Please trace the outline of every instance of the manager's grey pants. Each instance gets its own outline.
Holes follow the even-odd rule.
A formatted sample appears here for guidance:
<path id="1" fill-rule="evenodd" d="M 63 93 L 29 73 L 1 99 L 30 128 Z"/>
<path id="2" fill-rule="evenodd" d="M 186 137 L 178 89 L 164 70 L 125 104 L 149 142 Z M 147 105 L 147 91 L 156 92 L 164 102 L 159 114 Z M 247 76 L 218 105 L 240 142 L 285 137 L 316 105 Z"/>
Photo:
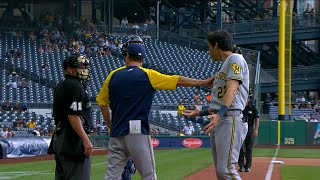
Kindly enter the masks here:
<path id="1" fill-rule="evenodd" d="M 141 176 L 141 180 L 157 180 L 156 176 L 155 163 L 153 149 L 151 142 L 151 139 L 149 135 L 137 134 L 128 135 L 119 137 L 110 137 L 108 145 L 107 171 L 105 176 L 105 180 L 117 180 L 121 179 L 121 175 L 124 168 L 130 156 L 133 161 L 137 169 Z"/>

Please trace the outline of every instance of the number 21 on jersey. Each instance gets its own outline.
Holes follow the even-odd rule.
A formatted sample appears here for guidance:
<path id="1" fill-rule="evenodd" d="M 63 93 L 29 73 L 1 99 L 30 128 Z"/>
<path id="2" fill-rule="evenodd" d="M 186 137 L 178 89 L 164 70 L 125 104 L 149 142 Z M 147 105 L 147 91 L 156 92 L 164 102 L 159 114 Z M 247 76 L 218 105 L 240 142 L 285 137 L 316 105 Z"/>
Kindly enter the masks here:
<path id="1" fill-rule="evenodd" d="M 70 107 L 70 109 L 72 109 L 74 111 L 82 111 L 82 102 L 79 102 L 73 101 Z"/>
<path id="2" fill-rule="evenodd" d="M 218 98 L 222 98 L 226 92 L 226 86 L 227 85 L 218 87 L 218 95 L 217 93 Z"/>

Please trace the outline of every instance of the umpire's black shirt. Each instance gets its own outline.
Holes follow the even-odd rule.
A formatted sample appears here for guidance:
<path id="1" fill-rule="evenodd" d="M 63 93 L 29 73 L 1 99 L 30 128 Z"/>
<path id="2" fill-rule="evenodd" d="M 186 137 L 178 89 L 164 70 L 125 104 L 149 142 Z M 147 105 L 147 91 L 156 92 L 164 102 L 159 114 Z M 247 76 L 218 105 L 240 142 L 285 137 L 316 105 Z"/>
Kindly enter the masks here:
<path id="1" fill-rule="evenodd" d="M 83 121 L 83 126 L 92 129 L 93 124 L 91 118 L 91 107 L 89 99 L 86 91 L 84 87 L 78 78 L 74 76 L 69 75 L 65 75 L 65 79 L 59 82 L 55 89 L 54 93 L 53 110 L 53 114 L 55 121 L 56 126 L 60 121 L 65 128 L 72 128 L 67 115 L 78 115 Z"/>
<path id="2" fill-rule="evenodd" d="M 257 118 L 259 118 L 259 115 L 256 108 L 253 106 L 251 102 L 248 102 L 251 104 L 247 105 L 246 105 L 245 109 L 243 111 L 243 115 L 247 118 L 248 122 L 248 128 L 253 128 L 254 124 L 254 120 Z"/>

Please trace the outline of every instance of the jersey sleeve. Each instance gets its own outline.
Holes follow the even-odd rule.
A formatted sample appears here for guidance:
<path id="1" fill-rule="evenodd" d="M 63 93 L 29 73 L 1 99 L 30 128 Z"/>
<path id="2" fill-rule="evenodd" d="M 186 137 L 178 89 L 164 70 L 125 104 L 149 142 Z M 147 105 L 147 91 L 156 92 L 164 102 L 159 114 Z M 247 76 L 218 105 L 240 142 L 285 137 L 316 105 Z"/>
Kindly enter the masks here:
<path id="1" fill-rule="evenodd" d="M 96 99 L 97 104 L 100 106 L 105 106 L 109 107 L 110 103 L 109 94 L 109 83 L 112 76 L 115 72 L 124 68 L 125 67 L 120 67 L 122 68 L 119 68 L 110 72 L 110 73 L 107 77 Z"/>
<path id="2" fill-rule="evenodd" d="M 109 94 L 109 84 L 112 74 L 109 74 L 106 79 L 96 99 L 97 102 L 99 106 L 105 106 L 109 107 L 110 103 Z"/>
<path id="3" fill-rule="evenodd" d="M 230 57 L 228 70 L 227 71 L 227 78 L 231 80 L 238 80 L 240 84 L 242 83 L 244 75 L 245 67 L 245 62 L 244 58 L 240 55 L 232 55 L 234 56 Z"/>
<path id="4" fill-rule="evenodd" d="M 163 90 L 175 90 L 177 86 L 177 84 L 179 77 L 178 75 L 168 75 L 162 74 L 154 70 L 147 69 L 143 68 L 140 68 L 147 73 L 149 80 L 151 84 L 154 89 Z"/>

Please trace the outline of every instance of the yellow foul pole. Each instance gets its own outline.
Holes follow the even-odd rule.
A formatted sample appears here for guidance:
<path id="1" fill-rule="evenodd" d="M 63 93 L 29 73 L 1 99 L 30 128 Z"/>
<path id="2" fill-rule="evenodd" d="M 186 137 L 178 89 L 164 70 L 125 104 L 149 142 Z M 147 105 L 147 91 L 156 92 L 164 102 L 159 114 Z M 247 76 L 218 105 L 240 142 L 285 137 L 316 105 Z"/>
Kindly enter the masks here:
<path id="1" fill-rule="evenodd" d="M 286 0 L 280 0 L 280 10 L 279 33 L 279 44 L 278 63 L 278 120 L 284 120 L 285 116 L 285 18 Z"/>
<path id="2" fill-rule="evenodd" d="M 288 110 L 286 114 L 290 115 L 291 117 L 291 79 L 292 53 L 292 19 L 293 1 L 291 0 L 286 0 L 287 5 L 286 12 L 286 20 L 285 27 L 286 25 L 285 48 L 285 99 L 287 110 Z"/>

